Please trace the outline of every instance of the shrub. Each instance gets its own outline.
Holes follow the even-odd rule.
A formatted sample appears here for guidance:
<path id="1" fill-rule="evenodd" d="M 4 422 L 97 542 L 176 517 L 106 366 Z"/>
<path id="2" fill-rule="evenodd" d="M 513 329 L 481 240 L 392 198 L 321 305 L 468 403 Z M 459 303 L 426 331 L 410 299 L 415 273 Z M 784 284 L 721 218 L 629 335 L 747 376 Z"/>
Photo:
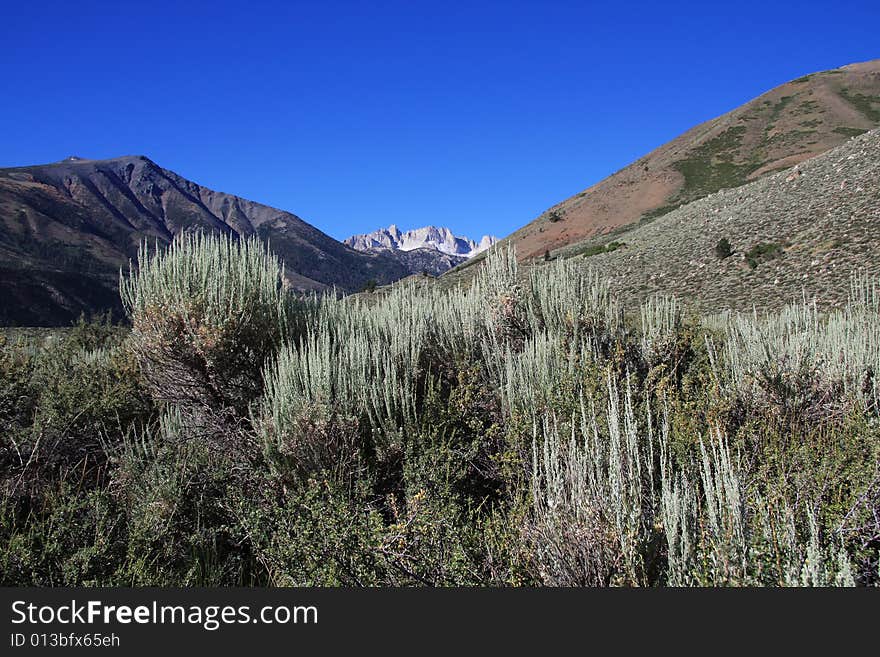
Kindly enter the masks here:
<path id="1" fill-rule="evenodd" d="M 239 418 L 246 415 L 247 405 L 257 397 L 262 387 L 263 366 L 280 346 L 287 328 L 287 303 L 282 285 L 282 266 L 266 247 L 254 238 L 240 241 L 228 236 L 207 236 L 200 233 L 180 236 L 166 250 L 150 254 L 146 246 L 141 247 L 136 273 L 121 281 L 120 288 L 124 304 L 132 322 L 131 347 L 138 359 L 155 398 L 187 406 L 234 412 Z"/>
<path id="2" fill-rule="evenodd" d="M 618 249 L 627 246 L 624 242 L 612 241 L 606 244 L 590 246 L 581 253 L 584 258 L 607 253 L 611 253 Z"/>
<path id="3" fill-rule="evenodd" d="M 715 254 L 721 261 L 731 256 L 733 252 L 730 244 L 727 238 L 723 238 L 717 242 L 714 248 Z"/>
<path id="4" fill-rule="evenodd" d="M 81 314 L 74 326 L 64 336 L 64 342 L 69 348 L 90 351 L 105 347 L 119 345 L 125 337 L 127 332 L 124 327 L 113 324 L 112 312 L 108 311 L 104 314 L 87 318 L 85 314 Z"/>
<path id="5" fill-rule="evenodd" d="M 87 461 L 90 467 L 100 466 L 106 459 L 106 448 L 131 426 L 147 421 L 153 413 L 153 407 L 137 371 L 137 365 L 123 347 L 88 352 L 61 347 L 42 354 L 33 373 L 34 383 L 38 386 L 37 405 L 33 420 L 33 435 L 40 438 L 28 446 L 31 451 L 31 467 L 70 468 L 77 466 L 85 470 Z"/>
<path id="6" fill-rule="evenodd" d="M 259 454 L 242 434 L 224 450 L 197 429 L 187 426 L 186 418 L 176 411 L 170 411 L 163 416 L 158 424 L 140 432 L 131 432 L 116 455 L 119 466 L 114 473 L 113 487 L 123 508 L 126 537 L 125 556 L 119 575 L 129 585 L 178 585 L 189 586 L 250 585 L 261 580 L 261 570 L 252 557 L 252 541 L 246 534 L 234 508 L 237 500 L 248 498 L 251 504 L 260 489 L 270 489 L 264 472 L 255 459 Z"/>
<path id="7" fill-rule="evenodd" d="M 146 585 L 487 585 L 514 584 L 823 586 L 878 583 L 880 543 L 880 298 L 875 281 L 856 277 L 847 306 L 825 315 L 806 302 L 777 313 L 688 317 L 674 298 L 654 297 L 627 312 L 609 283 L 577 257 L 522 270 L 512 250 L 492 250 L 471 283 L 450 289 L 404 281 L 375 295 L 283 297 L 278 263 L 259 245 L 191 236 L 162 253 L 142 256 L 140 270 L 123 286 L 133 319 L 132 333 L 102 324 L 74 328 L 65 339 L 0 345 L 0 571 L 4 583 Z"/>
<path id="8" fill-rule="evenodd" d="M 115 581 L 115 573 L 123 561 L 125 552 L 124 529 L 119 520 L 123 513 L 108 490 L 83 490 L 63 481 L 59 484 L 46 483 L 42 498 L 24 506 L 11 495 L 0 497 L 0 586 L 82 586 L 109 585 Z"/>
<path id="9" fill-rule="evenodd" d="M 622 412 L 616 381 L 608 378 L 608 416 L 601 429 L 593 404 L 582 400 L 581 412 L 570 431 L 555 417 L 546 417 L 536 432 L 532 463 L 532 512 L 525 529 L 526 540 L 532 547 L 539 578 L 544 584 L 562 586 L 647 585 L 651 562 L 655 559 L 654 514 L 658 511 L 649 501 L 653 491 L 645 485 L 653 476 L 652 440 L 642 438 L 634 416 L 631 393 L 627 389 Z"/>
<path id="10" fill-rule="evenodd" d="M 0 460 L 7 468 L 4 473 L 14 480 L 17 492 L 23 494 L 38 493 L 38 488 L 58 481 L 71 471 L 76 471 L 80 485 L 101 476 L 106 467 L 106 448 L 117 442 L 129 426 L 148 422 L 155 411 L 135 363 L 114 332 L 102 339 L 91 339 L 103 333 L 102 325 L 82 325 L 65 335 L 45 340 L 43 346 L 21 342 L 7 346 L 0 338 Z M 92 350 L 81 348 L 87 335 L 86 344 L 104 345 Z M 0 484 L 6 477 L 0 475 Z"/>
<path id="11" fill-rule="evenodd" d="M 781 245 L 774 243 L 759 243 L 747 251 L 746 256 L 746 261 L 751 269 L 755 269 L 762 262 L 778 256 L 782 254 L 783 250 Z"/>
<path id="12" fill-rule="evenodd" d="M 8 439 L 12 432 L 27 426 L 33 416 L 38 390 L 32 380 L 32 373 L 35 366 L 37 350 L 20 342 L 10 342 L 6 336 L 0 334 L 0 435 Z M 4 446 L 5 457 L 12 457 L 13 445 Z"/>

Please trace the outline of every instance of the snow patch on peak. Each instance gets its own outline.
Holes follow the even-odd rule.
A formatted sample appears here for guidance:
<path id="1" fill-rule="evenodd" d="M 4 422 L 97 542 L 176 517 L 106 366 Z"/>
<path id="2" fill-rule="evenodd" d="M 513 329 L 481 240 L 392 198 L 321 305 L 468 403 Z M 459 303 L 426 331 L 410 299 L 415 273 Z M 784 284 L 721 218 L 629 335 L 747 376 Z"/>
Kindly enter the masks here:
<path id="1" fill-rule="evenodd" d="M 445 254 L 470 258 L 486 250 L 498 241 L 496 237 L 485 235 L 477 242 L 467 237 L 455 236 L 450 229 L 444 227 L 428 226 L 403 232 L 394 224 L 385 229 L 380 229 L 371 233 L 353 236 L 343 240 L 345 244 L 359 251 L 387 250 L 412 251 L 418 249 L 431 249 Z"/>

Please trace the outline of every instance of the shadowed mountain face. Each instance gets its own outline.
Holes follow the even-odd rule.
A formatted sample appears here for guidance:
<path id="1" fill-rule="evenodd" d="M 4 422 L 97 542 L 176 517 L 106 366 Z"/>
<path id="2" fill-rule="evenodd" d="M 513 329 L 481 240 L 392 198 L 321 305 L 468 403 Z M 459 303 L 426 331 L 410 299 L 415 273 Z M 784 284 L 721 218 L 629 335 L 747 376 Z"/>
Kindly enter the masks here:
<path id="1" fill-rule="evenodd" d="M 142 241 L 169 243 L 177 233 L 200 230 L 234 234 L 243 237 L 255 235 L 270 242 L 272 249 L 284 260 L 288 285 L 297 290 L 314 290 L 335 286 L 346 291 L 359 290 L 370 278 L 384 284 L 412 273 L 404 264 L 385 254 L 360 253 L 335 240 L 290 213 L 203 187 L 160 167 L 142 155 L 97 161 L 72 158 L 53 164 L 6 169 L 0 171 L 0 325 L 53 325 L 70 323 L 81 312 L 96 312 L 108 309 L 122 315 L 117 292 L 119 269 L 127 269 Z"/>
<path id="2" fill-rule="evenodd" d="M 773 172 L 791 167 L 839 145 L 851 137 L 880 126 L 880 59 L 805 76 L 787 83 L 724 115 L 697 126 L 606 179 L 555 206 L 507 238 L 516 245 L 520 258 L 530 258 L 595 237 L 621 226 L 650 221 L 676 208 L 723 189 L 738 187 Z"/>

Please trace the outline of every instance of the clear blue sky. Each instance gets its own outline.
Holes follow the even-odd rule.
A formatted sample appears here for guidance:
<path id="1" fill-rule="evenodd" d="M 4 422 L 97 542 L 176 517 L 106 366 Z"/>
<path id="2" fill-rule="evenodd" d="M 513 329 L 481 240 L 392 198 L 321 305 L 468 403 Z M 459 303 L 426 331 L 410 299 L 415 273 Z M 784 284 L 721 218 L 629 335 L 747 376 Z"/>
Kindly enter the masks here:
<path id="1" fill-rule="evenodd" d="M 50 162 L 73 154 L 94 159 L 137 153 L 204 185 L 291 211 L 338 239 L 395 222 L 405 229 L 435 223 L 472 236 L 509 233 L 555 203 L 579 191 L 696 124 L 723 113 L 778 84 L 810 72 L 880 57 L 880 2 L 674 2 L 354 2 L 162 2 L 84 2 L 4 2 L 0 18 L 2 65 L 0 167 Z"/>

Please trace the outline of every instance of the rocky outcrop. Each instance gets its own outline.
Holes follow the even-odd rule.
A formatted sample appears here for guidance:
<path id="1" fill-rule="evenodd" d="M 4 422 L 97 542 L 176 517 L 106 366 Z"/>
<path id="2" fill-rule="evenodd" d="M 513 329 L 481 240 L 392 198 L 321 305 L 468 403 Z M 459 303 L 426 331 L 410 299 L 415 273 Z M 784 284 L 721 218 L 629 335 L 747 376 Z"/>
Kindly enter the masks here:
<path id="1" fill-rule="evenodd" d="M 371 233 L 353 236 L 346 239 L 344 243 L 360 251 L 412 251 L 418 249 L 428 249 L 449 255 L 470 258 L 486 250 L 496 242 L 497 238 L 485 235 L 478 242 L 466 237 L 455 236 L 449 228 L 430 226 L 402 232 L 394 223 L 386 229 L 380 229 Z"/>

